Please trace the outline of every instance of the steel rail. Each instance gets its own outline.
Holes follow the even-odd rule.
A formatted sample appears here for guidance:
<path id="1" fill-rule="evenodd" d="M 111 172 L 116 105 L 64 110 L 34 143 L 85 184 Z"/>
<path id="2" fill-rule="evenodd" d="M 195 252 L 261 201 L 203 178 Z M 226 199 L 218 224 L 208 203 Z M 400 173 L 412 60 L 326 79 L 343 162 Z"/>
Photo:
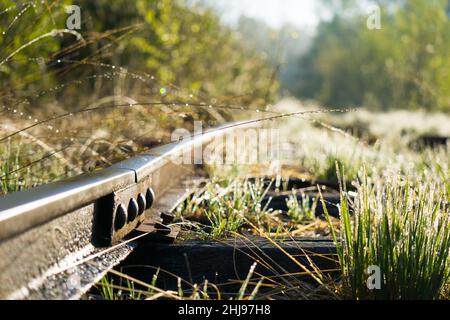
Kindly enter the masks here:
<path id="1" fill-rule="evenodd" d="M 166 210 L 170 210 L 185 192 L 184 183 L 194 177 L 197 165 L 192 161 L 177 163 L 176 159 L 193 157 L 198 152 L 201 156 L 203 148 L 215 139 L 240 130 L 257 127 L 259 123 L 243 122 L 225 125 L 205 132 L 192 138 L 155 148 L 146 153 L 118 163 L 106 169 L 84 174 L 73 178 L 6 195 L 0 198 L 0 298 L 62 299 L 71 298 L 78 298 L 109 269 L 126 257 L 133 249 L 133 242 L 123 241 L 125 237 L 147 218 Z"/>

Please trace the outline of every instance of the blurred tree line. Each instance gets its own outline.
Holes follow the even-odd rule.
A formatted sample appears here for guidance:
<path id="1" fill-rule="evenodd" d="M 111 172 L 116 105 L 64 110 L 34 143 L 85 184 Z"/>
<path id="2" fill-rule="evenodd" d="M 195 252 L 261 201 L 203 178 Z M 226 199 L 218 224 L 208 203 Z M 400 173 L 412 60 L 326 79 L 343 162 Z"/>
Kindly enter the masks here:
<path id="1" fill-rule="evenodd" d="M 299 30 L 298 27 L 288 23 L 277 29 L 270 26 L 265 22 L 261 20 L 245 16 L 241 16 L 238 21 L 236 29 L 242 41 L 250 50 L 262 52 L 267 58 L 271 65 L 275 66 L 274 72 L 280 83 L 280 95 L 287 95 L 291 92 L 295 92 L 297 82 L 302 72 L 298 66 L 298 58 L 306 53 L 311 44 L 311 35 L 303 30 Z"/>
<path id="2" fill-rule="evenodd" d="M 278 90 L 278 81 L 272 77 L 274 68 L 264 55 L 243 45 L 231 29 L 222 25 L 214 12 L 200 5 L 191 5 L 181 0 L 118 0 L 40 1 L 36 2 L 4 0 L 0 7 L 0 78 L 1 84 L 0 103 L 7 104 L 24 98 L 31 108 L 43 108 L 50 96 L 63 101 L 66 109 L 80 107 L 80 100 L 94 99 L 104 95 L 121 93 L 131 95 L 137 100 L 151 96 L 169 101 L 184 98 L 209 104 L 224 103 L 243 105 L 260 105 L 272 102 Z M 71 3 L 81 8 L 81 30 L 76 30 L 83 37 L 82 41 L 72 34 L 52 34 L 39 38 L 53 30 L 66 28 L 66 20 L 69 16 L 65 9 Z M 104 65 L 113 65 L 117 73 L 125 70 L 131 74 L 148 75 L 145 81 L 123 80 Z M 58 85 L 59 89 L 52 95 L 41 96 L 38 94 Z M 78 81 L 78 85 L 68 85 Z M 184 96 L 181 92 L 191 93 Z M 4 59 L 12 54 L 11 59 Z"/>
<path id="3" fill-rule="evenodd" d="M 335 14 L 331 20 L 321 22 L 309 50 L 300 60 L 297 67 L 300 71 L 300 76 L 291 92 L 298 97 L 315 99 L 324 105 L 335 106 L 366 106 L 371 108 L 384 110 L 396 108 L 421 109 L 450 112 L 450 23 L 449 2 L 445 0 L 413 0 L 375 1 L 381 10 L 381 29 L 371 29 L 367 27 L 367 18 L 375 12 L 362 9 L 354 10 L 357 6 L 355 1 L 341 1 L 328 1 L 333 7 Z"/>
<path id="4" fill-rule="evenodd" d="M 166 100 L 192 100 L 209 104 L 223 103 L 239 105 L 263 105 L 273 102 L 279 92 L 287 92 L 301 98 L 314 99 L 326 106 L 365 106 L 377 109 L 405 108 L 450 111 L 450 8 L 448 0 L 379 0 L 375 2 L 381 9 L 381 29 L 370 30 L 366 25 L 370 12 L 360 2 L 353 0 L 322 0 L 334 13 L 334 18 L 321 22 L 314 37 L 288 24 L 278 31 L 257 20 L 242 17 L 235 30 L 223 25 L 214 10 L 198 1 L 180 0 L 95 0 L 16 1 L 3 0 L 0 8 L 0 104 L 5 105 L 25 104 L 28 109 L 46 109 L 52 100 L 62 101 L 65 109 L 77 108 L 82 104 L 80 100 L 93 101 L 107 95 L 129 95 L 137 100 L 151 98 Z M 84 41 L 71 34 L 47 35 L 54 29 L 64 29 L 68 15 L 64 7 L 71 4 L 80 5 L 82 22 L 80 32 Z M 123 71 L 141 75 L 145 72 L 159 81 L 138 81 L 137 77 L 123 77 Z M 118 67 L 114 72 L 104 65 L 112 65 Z"/>

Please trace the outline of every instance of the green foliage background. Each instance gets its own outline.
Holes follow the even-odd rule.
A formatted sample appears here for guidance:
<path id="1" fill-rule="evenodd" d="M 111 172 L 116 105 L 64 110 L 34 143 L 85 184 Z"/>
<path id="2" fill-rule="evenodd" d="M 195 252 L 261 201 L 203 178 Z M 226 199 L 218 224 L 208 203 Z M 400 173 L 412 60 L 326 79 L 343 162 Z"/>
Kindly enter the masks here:
<path id="1" fill-rule="evenodd" d="M 110 64 L 134 73 L 150 75 L 159 80 L 153 85 L 145 86 L 136 81 L 121 81 L 121 92 L 138 98 L 153 96 L 160 98 L 161 84 L 167 84 L 167 88 L 184 88 L 180 91 L 191 92 L 199 102 L 210 103 L 226 102 L 241 105 L 260 105 L 272 102 L 278 89 L 277 80 L 272 78 L 273 68 L 263 55 L 242 45 L 232 30 L 222 25 L 214 12 L 199 5 L 193 6 L 181 0 L 134 1 L 118 0 L 43 1 L 35 2 L 5 0 L 0 8 L 0 33 L 5 32 L 0 38 L 0 59 L 3 59 L 23 45 L 54 29 L 64 29 L 68 15 L 65 10 L 66 5 L 74 4 L 81 7 L 82 25 L 80 32 L 85 41 L 80 43 L 73 35 L 47 37 L 26 47 L 0 66 L 0 80 L 2 84 L 2 102 L 6 104 L 21 98 L 27 99 L 31 109 L 45 109 L 51 99 L 64 100 L 63 109 L 73 109 L 83 100 L 92 101 L 102 96 L 114 93 L 117 87 L 117 79 L 113 79 L 113 85 L 105 85 L 105 78 L 91 76 L 104 72 L 100 64 Z M 62 83 L 86 79 L 82 85 L 68 86 L 54 95 L 37 98 L 32 94 Z"/>
<path id="2" fill-rule="evenodd" d="M 185 99 L 190 95 L 159 95 L 161 88 L 172 94 L 174 88 L 184 88 L 176 92 L 193 93 L 196 101 L 210 104 L 223 103 L 260 107 L 275 101 L 279 93 L 287 92 L 303 99 L 313 99 L 325 106 L 363 106 L 378 110 L 399 109 L 425 109 L 431 111 L 450 111 L 450 6 L 448 0 L 418 0 L 370 1 L 381 8 L 382 30 L 369 30 L 366 26 L 368 12 L 357 1 L 349 0 L 332 1 L 320 0 L 330 7 L 334 14 L 332 19 L 321 22 L 312 41 L 307 34 L 288 25 L 279 30 L 271 29 L 262 22 L 243 17 L 239 21 L 236 32 L 222 23 L 213 5 L 207 6 L 202 1 L 162 0 L 149 1 L 101 0 L 12 1 L 4 0 L 0 9 L 0 54 L 2 60 L 23 45 L 52 30 L 65 28 L 65 5 L 74 4 L 81 6 L 83 44 L 72 35 L 47 37 L 28 46 L 0 65 L 1 104 L 8 105 L 26 102 L 25 107 L 31 110 L 44 111 L 55 101 L 64 109 L 73 109 L 80 105 L 80 100 L 93 101 L 107 95 L 122 94 L 139 98 Z M 152 85 L 121 79 L 113 74 L 110 82 L 104 77 L 92 77 L 105 71 L 100 64 L 110 64 L 131 72 L 150 75 L 159 80 Z M 69 83 L 83 79 L 83 84 L 66 86 L 53 94 L 40 95 L 36 94 L 63 83 Z"/>
<path id="3" fill-rule="evenodd" d="M 298 64 L 301 74 L 293 91 L 299 97 L 313 98 L 325 105 L 342 106 L 363 106 L 384 110 L 397 108 L 414 109 L 422 108 L 437 111 L 450 111 L 450 23 L 449 4 L 447 0 L 398 0 L 394 1 L 375 1 L 381 7 L 381 29 L 370 30 L 366 25 L 368 13 L 360 11 L 352 13 L 348 10 L 356 5 L 354 1 L 337 1 L 336 13 L 333 19 L 321 23 L 311 48 Z"/>

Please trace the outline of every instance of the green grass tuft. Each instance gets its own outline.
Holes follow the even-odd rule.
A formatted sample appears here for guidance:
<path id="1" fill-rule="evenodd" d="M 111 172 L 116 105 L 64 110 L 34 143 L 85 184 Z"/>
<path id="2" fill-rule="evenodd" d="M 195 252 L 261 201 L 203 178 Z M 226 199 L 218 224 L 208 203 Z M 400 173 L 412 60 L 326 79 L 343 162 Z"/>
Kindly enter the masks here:
<path id="1" fill-rule="evenodd" d="M 450 221 L 446 192 L 443 185 L 425 181 L 412 183 L 407 178 L 399 176 L 383 179 L 383 183 L 373 181 L 365 174 L 358 188 L 358 197 L 351 203 L 344 188 L 341 192 L 340 214 L 341 218 L 340 237 L 332 230 L 340 261 L 343 290 L 345 296 L 355 299 L 439 299 L 450 275 L 449 255 L 450 251 Z M 381 271 L 381 288 L 372 290 L 367 286 L 369 266 L 378 266 Z"/>

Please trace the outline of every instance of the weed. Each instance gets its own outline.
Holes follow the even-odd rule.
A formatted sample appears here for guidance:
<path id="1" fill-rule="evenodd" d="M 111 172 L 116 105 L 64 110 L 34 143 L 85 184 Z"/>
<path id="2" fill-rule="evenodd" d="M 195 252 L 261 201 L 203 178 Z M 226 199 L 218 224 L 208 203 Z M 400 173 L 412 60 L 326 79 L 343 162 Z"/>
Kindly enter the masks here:
<path id="1" fill-rule="evenodd" d="M 441 186 L 431 182 L 412 183 L 407 178 L 399 176 L 385 178 L 383 184 L 364 174 L 358 189 L 358 196 L 351 205 L 345 191 L 341 192 L 340 212 L 341 216 L 340 238 L 333 234 L 340 260 L 344 293 L 353 299 L 439 299 L 450 275 L 449 255 L 450 251 L 450 226 L 448 205 L 445 201 L 445 191 Z M 381 288 L 377 290 L 370 290 L 367 285 L 367 269 L 371 266 L 378 266 L 381 271 Z"/>
<path id="2" fill-rule="evenodd" d="M 301 196 L 301 200 L 298 199 L 297 193 L 294 189 L 291 196 L 287 200 L 286 198 L 286 203 L 288 208 L 287 215 L 293 222 L 297 223 L 301 223 L 307 221 L 311 221 L 315 219 L 315 211 L 317 203 L 317 198 L 311 206 L 310 201 L 310 197 L 302 193 Z"/>
<path id="3" fill-rule="evenodd" d="M 254 184 L 246 180 L 234 179 L 236 180 L 225 180 L 220 183 L 216 182 L 208 184 L 205 190 L 195 194 L 177 209 L 177 215 L 179 219 L 186 220 L 191 219 L 204 223 L 206 228 L 207 236 L 216 239 L 227 237 L 231 233 L 240 231 L 246 227 L 244 218 L 247 218 L 260 226 L 265 226 L 269 225 L 272 218 L 272 213 L 268 208 L 269 203 L 261 204 L 271 186 L 265 187 L 262 180 Z"/>

